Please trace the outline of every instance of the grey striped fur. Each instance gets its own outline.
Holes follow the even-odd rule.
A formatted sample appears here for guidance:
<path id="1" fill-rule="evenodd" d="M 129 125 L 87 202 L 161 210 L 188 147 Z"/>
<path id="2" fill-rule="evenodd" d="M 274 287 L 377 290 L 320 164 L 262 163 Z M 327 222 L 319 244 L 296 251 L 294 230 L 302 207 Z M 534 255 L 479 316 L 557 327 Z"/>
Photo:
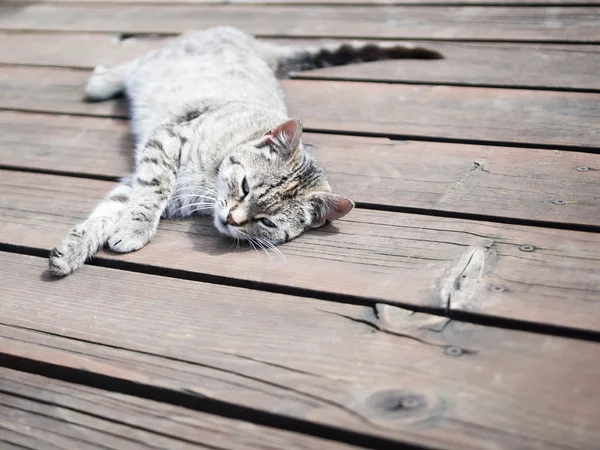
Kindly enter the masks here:
<path id="1" fill-rule="evenodd" d="M 200 214 L 212 216 L 216 228 L 225 236 L 266 246 L 272 246 L 293 239 L 305 231 L 346 215 L 355 206 L 349 199 L 332 193 L 324 172 L 301 142 L 302 129 L 300 120 L 289 118 L 276 74 L 283 75 L 294 70 L 370 60 L 415 56 L 435 57 L 435 52 L 388 45 L 352 44 L 303 49 L 276 46 L 259 41 L 234 28 L 221 27 L 199 32 L 187 32 L 166 47 L 114 68 L 97 67 L 86 85 L 85 93 L 88 100 L 101 101 L 125 91 L 130 101 L 132 129 L 136 137 L 135 171 L 108 194 L 86 221 L 76 226 L 50 253 L 50 270 L 57 275 L 67 275 L 80 267 L 104 245 L 116 253 L 139 250 L 153 237 L 161 217 L 185 217 Z"/>

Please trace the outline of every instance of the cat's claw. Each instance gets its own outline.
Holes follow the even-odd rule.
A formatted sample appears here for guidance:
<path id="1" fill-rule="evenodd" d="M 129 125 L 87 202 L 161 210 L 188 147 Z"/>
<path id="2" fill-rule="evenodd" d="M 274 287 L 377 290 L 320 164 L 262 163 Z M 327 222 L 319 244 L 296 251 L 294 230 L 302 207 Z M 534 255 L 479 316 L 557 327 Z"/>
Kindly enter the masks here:
<path id="1" fill-rule="evenodd" d="M 119 219 L 111 231 L 106 245 L 111 251 L 119 253 L 126 253 L 138 250 L 145 246 L 153 236 L 155 229 L 153 223 L 146 220 L 134 212 L 125 212 Z"/>

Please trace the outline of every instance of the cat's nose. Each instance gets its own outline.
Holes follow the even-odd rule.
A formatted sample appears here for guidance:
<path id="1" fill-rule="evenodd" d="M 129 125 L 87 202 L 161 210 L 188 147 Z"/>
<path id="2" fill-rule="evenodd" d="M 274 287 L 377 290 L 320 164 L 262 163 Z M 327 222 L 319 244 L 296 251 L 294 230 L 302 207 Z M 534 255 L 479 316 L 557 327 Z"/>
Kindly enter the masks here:
<path id="1" fill-rule="evenodd" d="M 228 215 L 226 220 L 227 224 L 234 226 L 239 226 L 239 224 L 235 222 L 232 216 L 231 211 Z"/>

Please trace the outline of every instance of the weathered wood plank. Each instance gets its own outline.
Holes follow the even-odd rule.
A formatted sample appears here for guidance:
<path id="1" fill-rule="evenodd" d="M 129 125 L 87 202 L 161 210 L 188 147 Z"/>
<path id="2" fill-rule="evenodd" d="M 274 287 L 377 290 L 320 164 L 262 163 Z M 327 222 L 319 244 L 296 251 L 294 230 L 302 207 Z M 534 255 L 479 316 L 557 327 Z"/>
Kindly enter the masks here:
<path id="1" fill-rule="evenodd" d="M 457 43 L 419 42 L 418 45 L 436 50 L 445 55 L 443 60 L 418 60 L 384 61 L 365 64 L 335 67 L 296 73 L 294 77 L 308 79 L 312 78 L 342 80 L 423 83 L 474 86 L 503 87 L 520 87 L 552 89 L 587 90 L 600 91 L 600 83 L 597 75 L 600 71 L 600 52 L 596 46 L 571 46 L 522 44 L 480 43 Z"/>
<path id="2" fill-rule="evenodd" d="M 149 245 L 137 252 L 125 255 L 101 254 L 101 258 L 176 270 L 193 277 L 218 276 L 230 283 L 255 286 L 260 282 L 265 289 L 302 292 L 314 296 L 339 295 L 444 311 L 449 308 L 467 312 L 593 331 L 600 331 L 600 234 L 565 231 L 386 212 L 356 210 L 344 219 L 303 236 L 280 247 L 286 258 L 258 254 L 247 248 L 234 253 L 231 242 L 219 237 L 210 220 L 163 222 L 157 235 Z M 0 181 L 0 242 L 50 250 L 70 227 L 85 218 L 114 183 L 56 176 L 3 171 Z"/>
<path id="3" fill-rule="evenodd" d="M 316 131 L 356 132 L 380 134 L 398 137 L 424 137 L 428 139 L 454 140 L 481 143 L 496 143 L 559 146 L 578 148 L 600 148 L 600 94 L 440 86 L 417 86 L 389 84 L 303 80 L 282 80 L 291 115 L 302 118 L 306 128 Z M 0 71 L 0 108 L 117 117 L 128 117 L 124 102 L 85 103 L 82 98 L 82 86 L 88 76 L 87 72 L 62 68 L 2 67 Z"/>
<path id="4" fill-rule="evenodd" d="M 334 82 L 299 80 L 285 80 L 283 85 L 291 115 L 302 116 L 306 127 L 315 130 L 333 130 L 347 132 L 381 133 L 390 135 L 421 136 L 437 139 L 502 143 L 600 148 L 600 94 L 438 86 L 411 86 L 376 83 Z"/>
<path id="5" fill-rule="evenodd" d="M 592 448 L 600 437 L 597 424 L 600 419 L 600 387 L 596 380 L 600 345 L 594 343 L 474 325 L 382 305 L 372 308 L 264 293 L 94 267 L 76 276 L 52 283 L 36 276 L 45 269 L 44 259 L 3 253 L 0 258 L 6 271 L 0 346 L 5 354 L 21 356 L 155 386 L 165 387 L 179 393 L 196 393 L 204 397 L 369 435 L 443 448 L 484 448 L 494 445 L 505 448 Z"/>
<path id="6" fill-rule="evenodd" d="M 295 0 L 291 1 L 281 0 L 176 0 L 180 4 L 213 4 L 222 5 L 237 4 L 288 5 L 291 3 L 301 5 L 365 5 L 386 5 L 427 4 L 429 3 L 437 5 L 449 4 L 472 5 L 500 4 L 505 5 L 529 5 L 533 4 L 550 5 L 581 5 L 584 3 L 587 5 L 593 5 L 598 4 L 598 0 L 587 0 L 584 2 L 581 0 L 504 0 L 500 1 L 496 0 Z M 36 0 L 37 3 L 93 3 L 116 4 L 123 3 L 132 4 L 139 3 L 152 4 L 172 4 L 173 0 Z M 24 0 L 3 0 L 8 3 L 13 2 L 21 2 Z"/>
<path id="7" fill-rule="evenodd" d="M 167 404 L 57 380 L 0 367 L 0 436 L 4 436 L 6 429 L 21 434 L 21 442 L 27 438 L 32 448 L 45 449 L 54 444 L 61 445 L 65 448 L 84 448 L 145 449 L 149 448 L 172 449 L 222 448 L 233 449 L 324 449 L 351 449 L 356 447 L 335 442 L 222 417 Z"/>
<path id="8" fill-rule="evenodd" d="M 600 71 L 600 53 L 595 46 L 577 45 L 545 45 L 525 44 L 517 45 L 494 43 L 457 43 L 417 41 L 415 45 L 437 50 L 445 56 L 444 60 L 419 60 L 385 61 L 366 64 L 358 64 L 296 73 L 293 77 L 308 78 L 343 79 L 347 80 L 469 85 L 543 88 L 550 89 L 600 90 L 597 75 Z M 91 69 L 98 64 L 110 66 L 135 58 L 153 49 L 161 47 L 174 38 L 137 38 L 121 40 L 117 35 L 82 33 L 35 33 L 5 32 L 0 34 L 0 63 L 61 66 Z M 271 42 L 299 45 L 313 45 L 317 42 L 331 42 L 335 41 L 270 39 Z"/>
<path id="9" fill-rule="evenodd" d="M 594 43 L 600 41 L 600 7 L 579 8 L 559 7 L 450 7 L 438 8 L 413 6 L 405 7 L 382 6 L 376 7 L 349 5 L 328 6 L 280 5 L 275 7 L 236 5 L 139 5 L 55 4 L 43 4 L 29 3 L 24 5 L 6 4 L 0 6 L 0 30 L 87 31 L 140 33 L 179 33 L 186 29 L 204 28 L 217 25 L 231 25 L 260 36 L 389 38 L 452 40 L 584 42 Z"/>
<path id="10" fill-rule="evenodd" d="M 125 38 L 117 33 L 113 34 L 89 33 L 36 33 L 12 31 L 13 32 L 0 32 L 0 63 L 9 64 L 20 64 L 62 66 L 90 69 L 99 64 L 107 66 L 113 66 L 138 57 L 154 49 L 162 47 L 175 38 L 173 37 L 161 37 Z"/>
<path id="11" fill-rule="evenodd" d="M 598 225 L 600 170 L 600 155 L 586 153 L 419 142 L 307 133 L 304 140 L 326 169 L 335 189 L 359 202 L 388 207 L 404 207 L 573 224 Z M 2 111 L 0 115 L 0 163 L 5 167 L 42 170 L 116 178 L 126 175 L 131 169 L 131 147 L 127 123 L 121 120 L 80 117 L 65 118 L 49 115 Z"/>

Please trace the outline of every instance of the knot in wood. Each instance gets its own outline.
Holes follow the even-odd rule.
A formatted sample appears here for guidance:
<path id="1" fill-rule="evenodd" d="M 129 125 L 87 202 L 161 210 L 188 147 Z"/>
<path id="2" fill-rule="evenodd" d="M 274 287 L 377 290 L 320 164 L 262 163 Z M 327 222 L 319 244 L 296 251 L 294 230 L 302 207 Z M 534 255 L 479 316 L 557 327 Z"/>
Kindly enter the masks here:
<path id="1" fill-rule="evenodd" d="M 567 203 L 563 200 L 560 200 L 556 199 L 558 200 L 553 200 L 552 203 L 556 205 L 564 205 Z"/>
<path id="2" fill-rule="evenodd" d="M 575 170 L 579 172 L 585 172 L 589 171 L 589 167 L 581 166 L 583 167 L 577 167 Z"/>
<path id="3" fill-rule="evenodd" d="M 427 403 L 423 395 L 413 393 L 403 390 L 386 390 L 374 393 L 367 401 L 371 409 L 376 410 L 379 414 L 393 418 L 401 418 L 412 412 L 426 408 Z"/>

